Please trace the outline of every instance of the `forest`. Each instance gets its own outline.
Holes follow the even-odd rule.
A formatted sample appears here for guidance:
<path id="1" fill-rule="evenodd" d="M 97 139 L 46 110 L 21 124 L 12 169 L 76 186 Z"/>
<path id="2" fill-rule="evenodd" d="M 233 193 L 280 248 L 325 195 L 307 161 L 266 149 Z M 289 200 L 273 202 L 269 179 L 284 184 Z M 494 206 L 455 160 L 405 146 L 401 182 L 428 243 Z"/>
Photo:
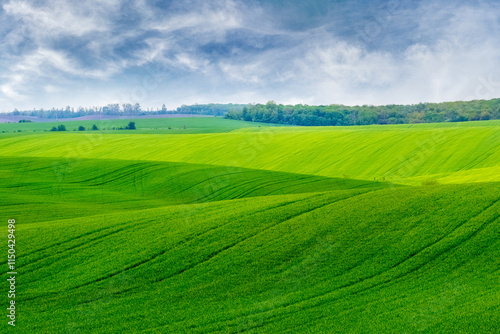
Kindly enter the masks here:
<path id="1" fill-rule="evenodd" d="M 344 105 L 332 104 L 327 106 L 291 105 L 276 104 L 273 100 L 264 104 L 255 104 L 246 106 L 240 111 L 229 111 L 225 117 L 231 119 L 269 123 L 310 126 L 336 126 L 382 124 L 438 123 L 443 122 L 457 122 L 500 119 L 500 99 L 493 99 L 489 100 L 479 100 L 464 102 L 422 103 L 411 105 L 396 105 L 374 106 L 368 105 L 348 107 Z"/>

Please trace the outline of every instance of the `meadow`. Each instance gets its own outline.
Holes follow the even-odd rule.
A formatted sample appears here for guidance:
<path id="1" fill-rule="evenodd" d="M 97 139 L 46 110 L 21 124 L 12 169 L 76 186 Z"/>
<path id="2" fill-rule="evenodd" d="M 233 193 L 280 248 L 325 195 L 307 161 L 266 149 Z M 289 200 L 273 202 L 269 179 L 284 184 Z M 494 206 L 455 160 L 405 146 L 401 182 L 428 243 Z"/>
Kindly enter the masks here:
<path id="1" fill-rule="evenodd" d="M 4 139 L 0 148 L 0 156 L 87 158 L 181 162 L 260 169 L 330 177 L 385 181 L 408 184 L 419 184 L 427 179 L 438 179 L 445 183 L 486 182 L 500 181 L 499 121 L 460 123 L 456 126 L 428 124 L 409 125 L 343 127 L 246 127 L 247 123 L 242 123 L 242 127 L 226 133 L 203 133 L 186 136 L 132 133 L 109 134 L 105 132 L 75 133 L 49 133 L 42 136 L 16 136 Z"/>
<path id="2" fill-rule="evenodd" d="M 500 319 L 500 257 L 500 121 L 455 123 L 342 127 L 277 127 L 212 117 L 162 120 L 162 124 L 136 119 L 137 130 L 45 132 L 34 123 L 0 125 L 0 182 L 1 220 L 16 219 L 16 250 L 19 255 L 16 303 L 18 307 L 15 332 L 33 333 L 496 333 Z M 0 259 L 0 272 L 6 277 L 7 257 Z M 0 300 L 4 306 L 9 302 L 5 293 Z M 25 130 L 10 132 L 12 125 Z M 7 227 L 0 232 L 6 239 Z"/>
<path id="3" fill-rule="evenodd" d="M 50 131 L 53 127 L 57 127 L 61 124 L 65 126 L 67 132 L 73 132 L 96 133 L 91 129 L 95 124 L 100 133 L 112 133 L 116 134 L 131 133 L 135 134 L 140 133 L 150 134 L 154 133 L 159 134 L 179 134 L 202 133 L 214 133 L 227 132 L 244 127 L 273 126 L 278 126 L 280 125 L 228 120 L 218 117 L 188 117 L 186 118 L 158 118 L 136 119 L 114 119 L 92 120 L 81 120 L 75 121 L 70 118 L 57 121 L 41 122 L 16 123 L 12 122 L 8 123 L 0 123 L 0 135 L 6 136 L 45 133 Z M 128 130 L 124 129 L 130 121 L 134 121 L 137 125 L 137 130 Z M 84 127 L 86 131 L 79 131 L 80 126 Z"/>

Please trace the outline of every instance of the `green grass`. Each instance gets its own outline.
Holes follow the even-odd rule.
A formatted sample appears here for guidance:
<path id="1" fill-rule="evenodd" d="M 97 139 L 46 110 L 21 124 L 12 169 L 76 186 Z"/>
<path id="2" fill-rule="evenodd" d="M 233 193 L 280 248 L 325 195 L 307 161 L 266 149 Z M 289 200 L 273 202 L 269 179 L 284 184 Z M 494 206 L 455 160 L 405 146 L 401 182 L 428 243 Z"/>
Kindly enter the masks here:
<path id="1" fill-rule="evenodd" d="M 92 213 L 116 212 L 189 203 L 197 203 L 260 196 L 355 189 L 378 189 L 393 186 L 386 183 L 369 181 L 331 178 L 316 176 L 229 167 L 162 162 L 85 159 L 71 160 L 55 158 L 3 158 L 0 162 L 0 198 L 2 202 L 2 210 L 0 217 L 4 219 L 21 217 L 26 221 L 39 222 L 64 218 L 78 217 Z"/>
<path id="2" fill-rule="evenodd" d="M 500 256 L 500 121 L 449 124 L 312 128 L 298 127 L 252 127 L 200 124 L 196 133 L 156 134 L 119 131 L 115 133 L 84 133 L 0 134 L 0 220 L 16 219 L 17 280 L 16 285 L 16 331 L 22 333 L 496 333 L 500 316 Z M 0 259 L 0 273 L 6 278 L 6 257 Z M 5 292 L 0 299 L 1 306 L 9 303 Z M 0 233 L 6 239 L 6 227 Z"/>
<path id="3" fill-rule="evenodd" d="M 498 277 L 500 243 L 497 236 L 500 231 L 498 184 L 478 184 L 416 188 L 398 188 L 370 191 L 354 190 L 312 194 L 269 196 L 182 206 L 174 206 L 44 223 L 20 223 L 18 239 L 31 241 L 19 244 L 19 251 L 23 253 L 19 286 L 19 330 L 30 333 L 75 331 L 91 333 L 123 332 L 131 329 L 135 332 L 182 333 L 234 333 L 244 331 L 259 333 L 336 332 L 340 333 L 365 332 L 385 333 L 403 331 L 429 333 L 444 332 L 453 333 L 494 332 L 499 319 L 500 293 Z M 194 219 L 185 220 L 185 210 L 194 210 Z"/>
<path id="4" fill-rule="evenodd" d="M 482 126 L 436 127 L 432 125 L 406 126 L 391 126 L 384 130 L 382 126 L 309 128 L 252 128 L 233 131 L 228 133 L 185 135 L 92 134 L 62 133 L 7 138 L 1 141 L 0 156 L 11 156 L 91 158 L 130 160 L 168 161 L 252 168 L 339 178 L 346 177 L 357 179 L 388 181 L 395 183 L 420 184 L 426 178 L 434 178 L 443 183 L 482 182 L 500 182 L 500 134 L 498 122 L 473 122 Z"/>
<path id="5" fill-rule="evenodd" d="M 0 138 L 49 132 L 52 127 L 62 124 L 66 126 L 67 132 L 78 132 L 79 125 L 85 127 L 84 133 L 94 133 L 97 131 L 90 131 L 94 123 L 98 128 L 98 133 L 113 133 L 118 134 L 129 133 L 136 134 L 140 133 L 145 134 L 178 134 L 209 133 L 228 132 L 236 129 L 248 127 L 275 127 L 281 125 L 273 124 L 248 122 L 226 119 L 219 117 L 189 117 L 185 118 L 160 118 L 138 119 L 93 120 L 77 121 L 69 119 L 63 119 L 58 121 L 46 122 L 16 123 L 0 123 Z M 136 130 L 118 130 L 119 127 L 125 128 L 131 121 L 135 122 Z"/>

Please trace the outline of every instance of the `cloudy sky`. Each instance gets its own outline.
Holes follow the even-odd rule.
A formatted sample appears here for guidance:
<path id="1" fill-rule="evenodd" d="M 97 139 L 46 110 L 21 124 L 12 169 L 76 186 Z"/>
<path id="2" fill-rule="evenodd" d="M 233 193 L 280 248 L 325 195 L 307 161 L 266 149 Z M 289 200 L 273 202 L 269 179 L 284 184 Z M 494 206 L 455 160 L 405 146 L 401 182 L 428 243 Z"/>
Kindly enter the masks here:
<path id="1" fill-rule="evenodd" d="M 274 100 L 279 103 L 335 104 L 360 105 L 500 98 L 500 5 L 495 1 L 411 1 L 407 0 L 371 1 L 352 0 L 348 1 L 194 0 L 167 1 L 155 0 L 88 0 L 84 1 L 48 0 L 3 0 L 0 10 L 0 111 L 19 109 L 104 105 L 108 103 L 139 103 L 144 107 L 160 107 L 164 102 L 170 109 L 185 104 L 217 102 L 247 103 Z"/>

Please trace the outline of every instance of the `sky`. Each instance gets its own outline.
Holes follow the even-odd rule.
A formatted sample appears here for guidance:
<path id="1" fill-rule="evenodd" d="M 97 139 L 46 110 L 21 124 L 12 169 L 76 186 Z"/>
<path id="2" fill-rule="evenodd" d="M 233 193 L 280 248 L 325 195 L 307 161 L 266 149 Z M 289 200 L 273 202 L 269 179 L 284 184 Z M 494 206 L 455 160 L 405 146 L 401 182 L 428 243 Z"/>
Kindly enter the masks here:
<path id="1" fill-rule="evenodd" d="M 55 0 L 0 0 L 0 112 L 69 106 L 78 107 L 102 106 L 110 103 L 140 103 L 143 108 L 157 108 L 164 104 L 171 110 L 183 104 L 208 103 L 264 103 L 273 99 L 276 103 L 320 105 L 337 104 L 354 105 L 411 104 L 415 103 L 499 98 L 500 93 L 500 5 L 497 1 L 392 0 L 352 1 L 190 0 L 181 1 L 139 0 L 95 0 L 77 1 Z"/>

